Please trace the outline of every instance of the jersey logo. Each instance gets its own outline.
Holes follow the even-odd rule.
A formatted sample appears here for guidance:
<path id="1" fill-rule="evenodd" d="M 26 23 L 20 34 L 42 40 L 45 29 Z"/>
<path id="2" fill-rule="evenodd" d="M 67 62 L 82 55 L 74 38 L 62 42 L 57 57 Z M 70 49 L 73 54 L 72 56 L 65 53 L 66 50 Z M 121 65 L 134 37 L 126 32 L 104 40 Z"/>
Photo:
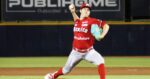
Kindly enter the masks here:
<path id="1" fill-rule="evenodd" d="M 83 21 L 82 24 L 82 26 L 88 26 L 88 21 Z"/>
<path id="2" fill-rule="evenodd" d="M 82 28 L 74 27 L 74 32 L 82 32 L 87 33 L 88 31 L 88 29 L 84 28 Z"/>
<path id="3" fill-rule="evenodd" d="M 82 26 L 88 26 L 88 24 L 82 24 Z"/>

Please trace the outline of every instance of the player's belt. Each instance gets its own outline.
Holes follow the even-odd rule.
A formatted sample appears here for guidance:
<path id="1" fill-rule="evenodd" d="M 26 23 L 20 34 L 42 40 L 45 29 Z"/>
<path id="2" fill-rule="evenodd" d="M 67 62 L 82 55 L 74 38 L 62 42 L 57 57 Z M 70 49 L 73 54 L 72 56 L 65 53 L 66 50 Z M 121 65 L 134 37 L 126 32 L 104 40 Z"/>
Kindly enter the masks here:
<path id="1" fill-rule="evenodd" d="M 91 47 L 87 49 L 83 49 L 73 48 L 75 51 L 82 53 L 88 52 L 94 48 L 92 47 Z"/>

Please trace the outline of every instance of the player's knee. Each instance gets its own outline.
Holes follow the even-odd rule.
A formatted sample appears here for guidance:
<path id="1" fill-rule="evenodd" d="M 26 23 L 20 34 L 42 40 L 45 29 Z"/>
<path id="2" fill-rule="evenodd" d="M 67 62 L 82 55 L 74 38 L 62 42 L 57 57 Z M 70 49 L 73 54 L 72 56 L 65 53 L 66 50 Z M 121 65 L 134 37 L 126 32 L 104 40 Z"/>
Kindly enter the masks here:
<path id="1" fill-rule="evenodd" d="M 101 63 L 104 64 L 105 62 L 104 58 L 103 57 Z"/>
<path id="2" fill-rule="evenodd" d="M 103 58 L 102 59 L 97 61 L 98 62 L 95 62 L 96 65 L 105 64 L 105 62 Z"/>
<path id="3" fill-rule="evenodd" d="M 68 74 L 71 70 L 72 69 L 64 68 L 63 69 L 63 74 Z"/>

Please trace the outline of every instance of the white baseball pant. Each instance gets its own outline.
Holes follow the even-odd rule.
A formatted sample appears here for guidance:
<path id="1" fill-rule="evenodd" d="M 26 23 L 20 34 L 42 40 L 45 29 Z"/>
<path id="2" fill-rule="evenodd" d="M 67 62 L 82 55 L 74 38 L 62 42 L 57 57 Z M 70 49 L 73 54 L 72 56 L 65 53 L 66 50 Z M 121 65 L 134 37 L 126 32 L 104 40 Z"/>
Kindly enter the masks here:
<path id="1" fill-rule="evenodd" d="M 63 70 L 63 74 L 66 74 L 70 72 L 81 60 L 85 60 L 89 61 L 89 62 L 94 64 L 98 66 L 98 65 L 103 64 L 104 64 L 104 58 L 100 55 L 102 54 L 99 54 L 94 48 L 89 51 L 85 53 L 81 53 L 77 51 L 76 51 L 73 49 L 70 54 L 66 63 L 65 66 L 64 65 L 62 72 Z"/>

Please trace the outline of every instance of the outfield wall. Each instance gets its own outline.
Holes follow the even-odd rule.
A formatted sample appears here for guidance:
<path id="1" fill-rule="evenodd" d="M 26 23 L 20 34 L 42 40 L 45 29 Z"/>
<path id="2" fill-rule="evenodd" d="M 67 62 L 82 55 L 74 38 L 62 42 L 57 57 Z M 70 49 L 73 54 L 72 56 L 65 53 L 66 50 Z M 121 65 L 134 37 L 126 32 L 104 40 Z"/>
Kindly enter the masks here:
<path id="1" fill-rule="evenodd" d="M 1 25 L 0 28 L 0 56 L 65 56 L 69 54 L 72 48 L 73 33 L 72 32 L 73 28 L 72 25 L 46 25 Z M 127 55 L 129 56 L 134 55 L 146 55 L 144 56 L 150 55 L 150 25 L 144 24 L 146 25 L 141 25 L 137 24 L 129 25 L 123 24 L 125 25 L 116 25 L 112 24 L 114 25 L 110 25 L 110 30 L 108 34 L 105 39 L 100 42 L 97 42 L 96 40 L 95 49 L 97 49 L 103 55 L 107 56 L 118 55 L 122 56 Z"/>

